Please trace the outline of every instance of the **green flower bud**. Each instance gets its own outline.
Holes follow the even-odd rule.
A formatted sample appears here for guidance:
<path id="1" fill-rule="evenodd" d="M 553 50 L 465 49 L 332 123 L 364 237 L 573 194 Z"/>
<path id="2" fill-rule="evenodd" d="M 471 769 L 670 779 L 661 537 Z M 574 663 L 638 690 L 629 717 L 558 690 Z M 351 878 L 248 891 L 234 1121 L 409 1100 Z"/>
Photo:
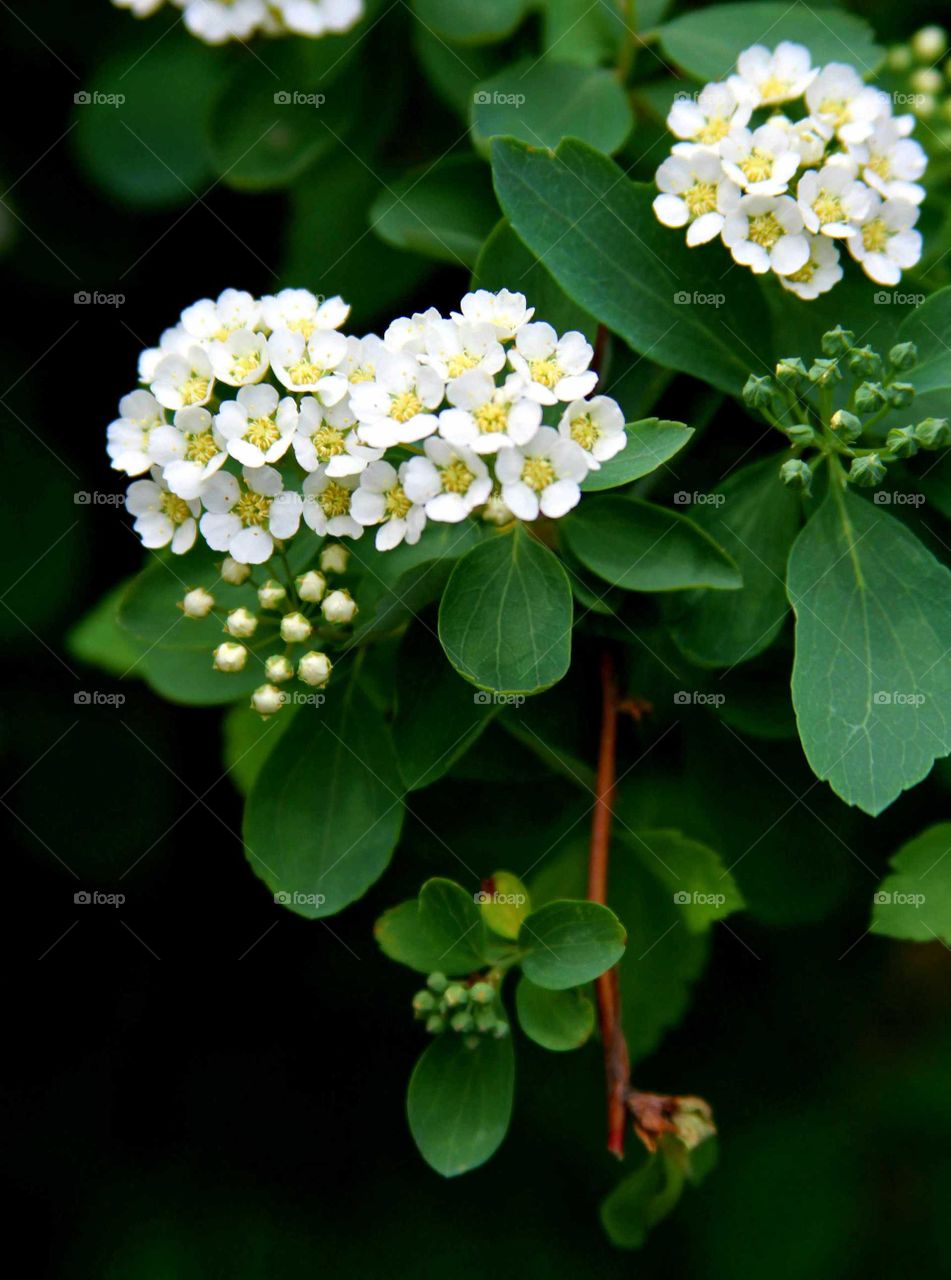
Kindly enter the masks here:
<path id="1" fill-rule="evenodd" d="M 836 437 L 848 443 L 858 440 L 862 433 L 862 423 L 856 415 L 845 410 L 837 410 L 830 419 L 830 426 Z"/>
<path id="2" fill-rule="evenodd" d="M 842 374 L 838 360 L 818 358 L 814 361 L 808 372 L 809 379 L 816 385 L 820 387 L 829 387 L 841 380 Z"/>
<path id="3" fill-rule="evenodd" d="M 434 995 L 428 990 L 422 990 L 416 994 L 413 998 L 412 1006 L 417 1017 L 422 1017 L 432 1012 L 436 1006 L 436 1000 Z"/>
<path id="4" fill-rule="evenodd" d="M 487 982 L 476 982 L 469 991 L 469 997 L 470 1001 L 480 1005 L 490 1005 L 494 1000 L 496 995 L 496 991 L 493 985 Z"/>
<path id="5" fill-rule="evenodd" d="M 798 388 L 807 377 L 807 370 L 801 358 L 797 357 L 788 357 L 780 360 L 777 364 L 775 370 L 775 377 L 781 384 L 794 390 Z"/>
<path id="6" fill-rule="evenodd" d="M 471 1031 L 475 1025 L 474 1020 L 471 1014 L 465 1011 L 460 1011 L 453 1016 L 450 1021 L 450 1025 L 453 1030 L 459 1033 L 465 1033 Z"/>
<path id="7" fill-rule="evenodd" d="M 909 69 L 912 64 L 912 51 L 908 45 L 896 45 L 889 48 L 887 56 L 887 63 L 890 69 L 897 71 L 905 71 Z"/>
<path id="8" fill-rule="evenodd" d="M 457 1007 L 466 1004 L 468 997 L 468 991 L 457 982 L 446 989 L 443 998 L 445 1005 L 450 1008 Z"/>
<path id="9" fill-rule="evenodd" d="M 793 445 L 799 448 L 805 448 L 816 444 L 818 439 L 815 430 L 807 424 L 795 424 L 784 429 L 785 433 Z"/>
<path id="10" fill-rule="evenodd" d="M 849 354 L 847 363 L 851 372 L 862 379 L 879 379 L 882 369 L 882 360 L 879 354 L 868 346 L 854 348 Z"/>
<path id="11" fill-rule="evenodd" d="M 912 341 L 897 344 L 891 348 L 888 354 L 889 363 L 895 370 L 906 371 L 914 367 L 918 362 L 918 349 Z"/>
<path id="12" fill-rule="evenodd" d="M 477 1034 L 470 1034 L 465 1037 L 464 1044 L 467 1049 L 472 1050 L 477 1049 L 481 1043 L 481 1037 Z"/>
<path id="13" fill-rule="evenodd" d="M 862 487 L 875 487 L 885 478 L 886 468 L 878 454 L 869 454 L 852 460 L 848 476 L 849 482 Z"/>
<path id="14" fill-rule="evenodd" d="M 887 390 L 887 394 L 889 402 L 894 408 L 902 408 L 906 407 L 911 403 L 915 396 L 915 389 L 912 384 L 895 382 Z"/>
<path id="15" fill-rule="evenodd" d="M 767 376 L 758 376 L 750 374 L 741 394 L 745 404 L 749 407 L 756 410 L 771 410 L 776 394 L 776 389 L 772 379 Z"/>
<path id="16" fill-rule="evenodd" d="M 800 489 L 808 494 L 811 490 L 812 473 L 807 464 L 801 460 L 795 459 L 785 462 L 780 469 L 780 477 L 787 486 Z"/>
<path id="17" fill-rule="evenodd" d="M 499 1021 L 494 1009 L 487 1007 L 477 1009 L 474 1015 L 474 1020 L 477 1030 L 481 1032 L 488 1032 L 493 1031 Z"/>
<path id="18" fill-rule="evenodd" d="M 506 1022 L 498 1021 L 492 1033 L 495 1039 L 501 1039 L 507 1037 L 510 1032 L 509 1026 Z"/>
<path id="19" fill-rule="evenodd" d="M 914 435 L 923 448 L 930 450 L 951 446 L 951 431 L 948 420 L 928 417 L 921 422 L 914 428 Z"/>
<path id="20" fill-rule="evenodd" d="M 840 325 L 822 335 L 821 342 L 821 348 L 825 356 L 834 357 L 845 355 L 854 347 L 855 339 L 855 333 L 844 329 Z"/>
<path id="21" fill-rule="evenodd" d="M 444 973 L 437 971 L 429 975 L 427 979 L 427 987 L 432 991 L 439 994 L 445 991 L 448 981 Z"/>
<path id="22" fill-rule="evenodd" d="M 433 1014 L 426 1020 L 426 1030 L 432 1034 L 439 1034 L 445 1030 L 445 1020 L 438 1014 Z"/>
<path id="23" fill-rule="evenodd" d="M 894 428 L 889 431 L 886 438 L 886 446 L 889 453 L 896 458 L 909 458 L 915 455 L 920 447 L 915 435 L 915 430 L 911 426 L 901 428 Z"/>
<path id="24" fill-rule="evenodd" d="M 855 409 L 861 416 L 869 415 L 883 407 L 887 402 L 885 389 L 880 383 L 866 381 L 859 386 L 855 394 Z"/>

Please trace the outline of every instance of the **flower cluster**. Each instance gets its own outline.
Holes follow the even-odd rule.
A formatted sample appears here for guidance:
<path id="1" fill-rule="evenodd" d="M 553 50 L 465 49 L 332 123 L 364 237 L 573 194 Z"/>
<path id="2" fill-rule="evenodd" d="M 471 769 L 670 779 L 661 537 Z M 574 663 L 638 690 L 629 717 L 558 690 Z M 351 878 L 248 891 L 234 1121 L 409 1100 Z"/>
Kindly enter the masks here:
<path id="1" fill-rule="evenodd" d="M 855 334 L 838 326 L 822 335 L 822 355 L 807 366 L 799 356 L 779 360 L 773 377 L 751 375 L 744 388 L 743 399 L 788 438 L 794 456 L 783 463 L 780 474 L 785 484 L 810 492 L 814 471 L 827 459 L 843 480 L 861 487 L 877 487 L 885 477 L 887 464 L 912 457 L 920 451 L 951 447 L 951 427 L 947 419 L 919 418 L 909 410 L 915 397 L 915 387 L 900 377 L 918 364 L 918 350 L 913 342 L 896 343 L 884 357 L 868 346 L 856 346 Z M 889 414 L 908 409 L 908 423 L 876 434 L 875 427 Z"/>
<path id="2" fill-rule="evenodd" d="M 435 310 L 395 320 L 382 336 L 349 337 L 340 332 L 350 310 L 339 297 L 322 300 L 306 290 L 290 289 L 259 299 L 233 289 L 190 306 L 139 362 L 140 388 L 121 399 L 119 417 L 107 430 L 112 467 L 133 477 L 126 503 L 145 546 L 187 553 L 200 533 L 209 546 L 241 564 L 265 564 L 305 524 L 320 536 L 357 539 L 371 526 L 380 552 L 418 541 L 428 521 L 458 523 L 476 511 L 495 523 L 563 516 L 578 503 L 581 481 L 627 445 L 623 414 L 615 401 L 594 392 L 593 349 L 579 331 L 558 335 L 548 323 L 534 321 L 523 294 L 470 292 L 448 319 Z"/>
<path id="3" fill-rule="evenodd" d="M 243 41 L 258 33 L 277 35 L 291 33 L 311 37 L 342 33 L 353 27 L 364 14 L 363 0 L 169 0 L 175 7 L 183 11 L 183 23 L 191 33 L 209 44 L 216 45 L 232 40 Z M 136 17 L 148 17 L 164 5 L 165 0 L 111 0 L 115 6 L 131 10 Z"/>
<path id="4" fill-rule="evenodd" d="M 719 236 L 736 261 L 759 275 L 772 270 L 784 288 L 809 301 L 828 291 L 841 279 L 840 242 L 874 282 L 893 287 L 922 254 L 921 234 L 914 228 L 925 192 L 919 183 L 928 162 L 923 148 L 910 138 L 915 118 L 909 114 L 894 116 L 889 95 L 864 83 L 855 68 L 841 62 L 814 68 L 808 48 L 784 41 L 772 51 L 758 44 L 740 54 L 736 73 L 723 82 L 709 84 L 694 98 L 675 100 L 666 121 L 678 141 L 656 172 L 655 214 L 665 226 L 685 227 L 688 246 L 701 245 Z"/>
<path id="5" fill-rule="evenodd" d="M 426 1029 L 432 1034 L 440 1034 L 448 1029 L 464 1036 L 467 1048 L 477 1048 L 481 1037 L 490 1035 L 499 1040 L 509 1034 L 508 1022 L 500 1012 L 498 989 L 493 983 L 482 978 L 469 982 L 450 982 L 442 972 L 436 972 L 429 975 L 426 988 L 415 995 L 413 1001 L 414 1016 L 425 1021 Z"/>
<path id="6" fill-rule="evenodd" d="M 906 44 L 897 44 L 890 47 L 887 54 L 887 66 L 897 85 L 896 100 L 907 103 L 916 116 L 931 123 L 945 133 L 945 137 L 936 137 L 933 132 L 925 134 L 946 147 L 947 143 L 946 129 L 951 122 L 951 95 L 948 90 L 951 79 L 951 58 L 947 57 L 949 50 L 948 32 L 940 26 L 932 25 L 919 29 Z M 944 65 L 938 68 L 943 59 Z"/>

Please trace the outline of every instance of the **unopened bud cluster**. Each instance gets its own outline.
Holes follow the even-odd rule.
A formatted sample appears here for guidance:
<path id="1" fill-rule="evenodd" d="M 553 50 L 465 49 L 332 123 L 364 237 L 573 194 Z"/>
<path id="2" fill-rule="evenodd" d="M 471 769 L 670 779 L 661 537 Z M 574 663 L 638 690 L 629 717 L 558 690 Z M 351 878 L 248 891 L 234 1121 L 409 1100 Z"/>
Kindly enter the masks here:
<path id="1" fill-rule="evenodd" d="M 930 132 L 926 134 L 926 140 L 947 146 L 951 123 L 951 61 L 948 32 L 942 26 L 930 25 L 917 31 L 908 42 L 891 46 L 887 55 L 887 69 L 899 88 L 894 96 L 920 119 L 928 121 Z"/>
<path id="2" fill-rule="evenodd" d="M 780 359 L 772 376 L 750 376 L 742 392 L 745 403 L 782 431 L 792 447 L 793 456 L 782 464 L 780 473 L 785 484 L 810 492 L 814 472 L 824 458 L 837 458 L 842 466 L 848 463 L 845 479 L 859 487 L 875 487 L 883 481 L 888 464 L 914 456 L 920 450 L 935 450 L 951 446 L 951 426 L 946 418 L 916 417 L 913 408 L 915 388 L 904 376 L 918 364 L 918 350 L 913 342 L 897 343 L 883 356 L 867 345 L 856 345 L 855 334 L 838 326 L 821 337 L 822 354 L 808 365 L 798 356 Z M 890 413 L 907 411 L 907 423 L 876 435 L 873 428 Z"/>
<path id="3" fill-rule="evenodd" d="M 481 978 L 471 983 L 449 980 L 442 972 L 433 972 L 427 979 L 427 986 L 413 997 L 414 1016 L 425 1023 L 426 1030 L 435 1036 L 449 1030 L 465 1037 L 464 1042 L 469 1049 L 477 1047 L 482 1037 L 489 1036 L 499 1039 L 509 1035 L 509 1025 L 502 1012 L 497 987 L 491 982 Z"/>

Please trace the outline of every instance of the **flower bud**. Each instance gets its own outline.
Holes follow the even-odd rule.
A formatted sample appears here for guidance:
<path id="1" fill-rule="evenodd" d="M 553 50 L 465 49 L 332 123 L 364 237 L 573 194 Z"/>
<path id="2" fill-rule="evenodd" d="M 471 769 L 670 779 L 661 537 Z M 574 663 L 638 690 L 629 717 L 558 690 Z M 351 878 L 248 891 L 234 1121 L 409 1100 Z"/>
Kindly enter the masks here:
<path id="1" fill-rule="evenodd" d="M 807 376 L 807 370 L 801 358 L 797 357 L 782 358 L 775 367 L 775 377 L 783 385 L 795 391 L 805 380 Z"/>
<path id="2" fill-rule="evenodd" d="M 854 402 L 856 411 L 863 416 L 871 414 L 884 406 L 887 402 L 886 394 L 884 388 L 880 383 L 865 381 L 856 389 Z"/>
<path id="3" fill-rule="evenodd" d="M 515 518 L 512 512 L 498 494 L 491 494 L 482 510 L 481 517 L 483 521 L 501 527 L 511 523 Z"/>
<path id="4" fill-rule="evenodd" d="M 321 611 L 326 621 L 332 623 L 350 623 L 357 611 L 356 604 L 348 591 L 339 589 L 331 592 L 325 597 L 321 605 Z"/>
<path id="5" fill-rule="evenodd" d="M 934 95 L 942 92 L 943 84 L 941 74 L 935 69 L 931 67 L 923 67 L 915 70 L 910 77 L 910 85 L 917 94 L 926 95 Z"/>
<path id="6" fill-rule="evenodd" d="M 770 377 L 750 374 L 742 390 L 742 397 L 745 404 L 752 409 L 769 411 L 774 403 L 776 392 L 775 385 Z"/>
<path id="7" fill-rule="evenodd" d="M 821 342 L 821 348 L 825 356 L 830 357 L 845 355 L 854 347 L 855 339 L 855 333 L 844 329 L 840 325 L 822 335 Z"/>
<path id="8" fill-rule="evenodd" d="M 889 431 L 886 438 L 886 446 L 889 453 L 894 457 L 903 459 L 912 457 L 918 452 L 920 445 L 915 435 L 915 429 L 911 427 L 894 428 Z"/>
<path id="9" fill-rule="evenodd" d="M 435 971 L 428 976 L 427 981 L 427 987 L 432 991 L 438 994 L 444 992 L 448 984 L 447 976 L 439 971 Z"/>
<path id="10" fill-rule="evenodd" d="M 502 1039 L 507 1037 L 510 1033 L 509 1025 L 505 1022 L 500 1020 L 497 1020 L 492 1033 L 495 1039 Z"/>
<path id="11" fill-rule="evenodd" d="M 811 490 L 812 472 L 806 463 L 798 459 L 793 459 L 784 463 L 780 469 L 780 477 L 786 485 L 792 488 L 797 488 L 808 494 Z"/>
<path id="12" fill-rule="evenodd" d="M 450 1021 L 450 1025 L 454 1031 L 461 1033 L 466 1033 L 472 1030 L 475 1024 L 472 1015 L 465 1011 L 460 1011 L 453 1016 Z"/>
<path id="13" fill-rule="evenodd" d="M 805 448 L 817 444 L 817 436 L 815 431 L 809 424 L 794 424 L 783 429 L 785 433 L 793 445 L 798 448 Z"/>
<path id="14" fill-rule="evenodd" d="M 499 1020 L 493 1007 L 477 1007 L 474 1013 L 474 1021 L 476 1029 L 481 1032 L 486 1032 L 493 1031 L 498 1024 Z"/>
<path id="15" fill-rule="evenodd" d="M 296 578 L 297 592 L 301 600 L 310 603 L 318 603 L 323 597 L 326 591 L 326 579 L 322 573 L 312 570 Z"/>
<path id="16" fill-rule="evenodd" d="M 349 551 L 341 544 L 333 544 L 323 548 L 320 557 L 320 568 L 325 573 L 342 574 L 346 571 L 349 559 Z"/>
<path id="17" fill-rule="evenodd" d="M 927 119 L 934 115 L 937 105 L 937 101 L 934 95 L 930 93 L 918 93 L 915 98 L 912 109 L 917 116 L 922 119 Z"/>
<path id="18" fill-rule="evenodd" d="M 829 387 L 841 380 L 842 372 L 837 359 L 817 358 L 808 371 L 808 377 L 817 387 Z"/>
<path id="19" fill-rule="evenodd" d="M 920 422 L 914 429 L 914 435 L 923 448 L 930 450 L 951 446 L 951 431 L 948 420 L 929 417 Z"/>
<path id="20" fill-rule="evenodd" d="M 417 1017 L 422 1017 L 432 1012 L 436 1006 L 436 1000 L 433 994 L 426 990 L 422 990 L 414 996 L 412 1004 L 413 1010 Z"/>
<path id="21" fill-rule="evenodd" d="M 906 371 L 914 367 L 918 362 L 918 350 L 916 344 L 912 342 L 905 342 L 894 345 L 888 353 L 888 361 L 893 368 L 900 371 Z"/>
<path id="22" fill-rule="evenodd" d="M 490 1004 L 494 1001 L 496 994 L 495 988 L 491 983 L 485 982 L 476 982 L 471 988 L 469 992 L 469 1000 L 479 1005 L 486 1005 Z"/>
<path id="23" fill-rule="evenodd" d="M 862 487 L 875 487 L 884 479 L 887 469 L 878 454 L 869 454 L 852 460 L 848 475 L 849 482 Z"/>
<path id="24" fill-rule="evenodd" d="M 913 35 L 910 42 L 913 53 L 921 61 L 929 64 L 935 62 L 946 51 L 948 40 L 947 33 L 942 27 L 935 25 L 929 25 L 922 28 Z"/>
<path id="25" fill-rule="evenodd" d="M 222 564 L 220 570 L 220 576 L 226 583 L 237 586 L 243 584 L 250 575 L 251 571 L 250 565 L 240 563 L 227 555 Z"/>
<path id="26" fill-rule="evenodd" d="M 278 582 L 271 578 L 258 591 L 258 598 L 262 608 L 269 609 L 278 609 L 286 597 L 286 589 Z"/>
<path id="27" fill-rule="evenodd" d="M 206 618 L 215 604 L 215 599 L 208 591 L 200 587 L 187 592 L 179 606 L 186 617 L 197 619 Z"/>
<path id="28" fill-rule="evenodd" d="M 893 382 L 887 390 L 888 402 L 895 408 L 903 408 L 908 406 L 916 396 L 914 385 L 907 383 Z"/>
<path id="29" fill-rule="evenodd" d="M 307 685 L 314 687 L 323 687 L 328 682 L 333 666 L 325 653 L 315 651 L 311 651 L 302 656 L 298 664 L 297 673 L 300 680 Z"/>
<path id="30" fill-rule="evenodd" d="M 299 643 L 308 639 L 313 630 L 312 625 L 301 612 L 292 612 L 283 617 L 280 624 L 280 635 L 287 643 Z"/>
<path id="31" fill-rule="evenodd" d="M 293 665 L 288 658 L 283 655 L 277 654 L 267 658 L 265 665 L 265 670 L 268 681 L 277 684 L 284 682 L 292 678 L 294 673 Z"/>
<path id="32" fill-rule="evenodd" d="M 848 356 L 847 361 L 849 369 L 857 377 L 874 380 L 880 377 L 882 369 L 882 361 L 880 355 L 869 346 L 865 346 L 852 349 Z"/>
<path id="33" fill-rule="evenodd" d="M 890 47 L 887 54 L 887 65 L 891 70 L 900 72 L 908 70 L 912 63 L 912 51 L 908 45 L 902 44 Z"/>
<path id="34" fill-rule="evenodd" d="M 266 683 L 254 690 L 251 699 L 251 708 L 266 718 L 280 711 L 284 705 L 285 694 L 273 684 Z"/>
<path id="35" fill-rule="evenodd" d="M 446 988 L 443 998 L 446 1005 L 451 1008 L 457 1007 L 466 1003 L 468 999 L 468 992 L 462 985 L 455 983 Z"/>
<path id="36" fill-rule="evenodd" d="M 848 443 L 852 443 L 859 439 L 862 433 L 862 423 L 856 415 L 841 408 L 833 414 L 830 420 L 830 426 L 836 437 Z"/>
<path id="37" fill-rule="evenodd" d="M 445 1020 L 439 1014 L 434 1013 L 426 1020 L 426 1030 L 432 1034 L 438 1034 L 445 1030 Z"/>
<path id="38" fill-rule="evenodd" d="M 244 645 L 232 642 L 224 642 L 213 651 L 213 667 L 219 671 L 231 673 L 241 671 L 245 666 L 248 652 Z"/>
<path id="39" fill-rule="evenodd" d="M 229 612 L 225 626 L 230 635 L 241 638 L 247 638 L 253 635 L 258 625 L 258 618 L 243 606 Z"/>

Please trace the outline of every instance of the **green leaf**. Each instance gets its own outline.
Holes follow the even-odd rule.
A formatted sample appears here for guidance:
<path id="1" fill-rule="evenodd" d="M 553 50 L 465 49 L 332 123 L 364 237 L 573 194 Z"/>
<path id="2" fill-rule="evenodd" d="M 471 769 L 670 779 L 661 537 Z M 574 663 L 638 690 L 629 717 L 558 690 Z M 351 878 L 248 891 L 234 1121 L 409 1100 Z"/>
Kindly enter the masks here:
<path id="1" fill-rule="evenodd" d="M 561 900 L 550 903 L 531 913 L 521 926 L 518 939 L 520 949 L 525 953 L 521 964 L 524 974 L 538 986 L 554 990 L 577 986 L 592 980 L 613 966 L 623 954 L 626 940 L 624 930 L 619 920 L 608 908 L 594 902 Z"/>
<path id="2" fill-rule="evenodd" d="M 112 589 L 70 629 L 66 637 L 66 650 L 78 660 L 117 676 L 142 673 L 133 671 L 142 652 L 142 646 L 136 643 L 119 626 L 117 616 L 120 602 L 132 579 Z"/>
<path id="3" fill-rule="evenodd" d="M 455 156 L 435 165 L 430 163 L 392 183 L 377 198 L 370 211 L 371 224 L 378 235 L 391 246 L 471 269 L 484 242 L 498 219 L 498 211 L 486 167 L 472 156 Z"/>
<path id="4" fill-rule="evenodd" d="M 650 185 L 630 183 L 620 167 L 580 141 L 564 140 L 554 155 L 506 138 L 492 143 L 493 166 L 498 200 L 515 230 L 573 300 L 622 337 L 634 349 L 657 363 L 692 374 L 731 394 L 738 394 L 749 373 L 750 351 L 769 349 L 769 315 L 759 287 L 749 272 L 727 272 L 717 246 L 688 250 L 682 234 L 660 225 L 651 206 L 657 191 Z"/>
<path id="5" fill-rule="evenodd" d="M 241 795 L 247 796 L 267 758 L 292 723 L 298 708 L 287 706 L 278 715 L 265 718 L 247 706 L 241 705 L 228 709 L 223 721 L 223 756 L 226 770 Z"/>
<path id="6" fill-rule="evenodd" d="M 531 58 L 515 63 L 482 82 L 474 93 L 471 114 L 473 140 L 477 150 L 488 156 L 490 138 L 507 135 L 533 146 L 555 148 L 565 136 L 576 138 L 609 155 L 622 147 L 632 127 L 633 117 L 624 88 L 612 73 L 600 67 L 584 67 L 573 63 Z"/>
<path id="7" fill-rule="evenodd" d="M 736 590 L 743 582 L 735 562 L 710 536 L 678 512 L 628 497 L 606 496 L 583 504 L 563 522 L 564 537 L 571 552 L 589 569 L 609 583 L 633 591 L 670 591 L 707 587 L 718 590 Z"/>
<path id="8" fill-rule="evenodd" d="M 616 63 L 619 43 L 626 33 L 624 22 L 615 0 L 594 4 L 587 0 L 542 0 L 543 30 L 543 44 L 548 58 L 594 66 L 603 62 Z M 636 13 L 639 19 L 642 5 L 638 4 Z"/>
<path id="9" fill-rule="evenodd" d="M 569 299 L 547 270 L 519 239 L 508 223 L 503 219 L 497 225 L 484 243 L 475 267 L 472 284 L 474 289 L 483 288 L 494 292 L 517 283 L 517 288 L 531 301 L 537 316 L 549 323 L 560 333 L 572 330 L 582 331 L 592 342 L 596 336 L 597 321 Z"/>
<path id="10" fill-rule="evenodd" d="M 595 1011 L 591 1000 L 579 989 L 552 990 L 540 987 L 523 976 L 516 990 L 516 1006 L 520 1026 L 526 1035 L 544 1048 L 556 1052 L 572 1050 L 581 1046 L 589 1039 L 594 1029 Z"/>
<path id="11" fill-rule="evenodd" d="M 627 446 L 613 458 L 603 463 L 598 471 L 591 472 L 581 486 L 584 492 L 600 491 L 618 487 L 650 474 L 681 450 L 695 433 L 683 423 L 659 419 L 654 417 L 626 425 Z"/>
<path id="12" fill-rule="evenodd" d="M 744 907 L 744 901 L 731 874 L 724 866 L 719 854 L 700 842 L 693 840 L 676 830 L 632 831 L 622 827 L 616 833 L 617 839 L 638 856 L 645 867 L 669 890 L 687 928 L 692 933 L 702 933 L 716 921 Z"/>
<path id="13" fill-rule="evenodd" d="M 621 1248 L 638 1248 L 643 1245 L 651 1228 L 670 1214 L 680 1199 L 684 1184 L 684 1175 L 680 1167 L 661 1150 L 654 1154 L 646 1156 L 638 1169 L 620 1182 L 602 1203 L 601 1210 L 602 1223 L 612 1243 Z"/>
<path id="14" fill-rule="evenodd" d="M 449 40 L 461 42 L 483 43 L 500 40 L 509 35 L 521 22 L 527 7 L 526 0 L 413 0 L 413 9 L 418 19 L 425 27 Z"/>
<path id="15" fill-rule="evenodd" d="M 518 877 L 508 871 L 497 871 L 485 882 L 479 896 L 482 918 L 487 928 L 497 935 L 510 940 L 517 938 L 523 920 L 531 911 L 530 897 L 525 886 Z"/>
<path id="16" fill-rule="evenodd" d="M 439 611 L 439 638 L 451 663 L 466 679 L 484 689 L 513 694 L 531 694 L 551 686 L 564 676 L 570 661 L 572 614 L 572 598 L 567 576 L 554 554 L 534 539 L 519 525 L 510 534 L 496 536 L 468 553 L 453 569 Z"/>
<path id="17" fill-rule="evenodd" d="M 918 395 L 925 393 L 944 393 L 943 415 L 938 408 L 933 416 L 948 416 L 951 412 L 951 354 L 942 336 L 951 328 L 951 285 L 931 294 L 922 305 L 914 308 L 901 324 L 898 337 L 902 341 L 913 341 L 918 347 L 919 363 L 905 376 L 915 387 Z M 917 416 L 918 400 L 913 406 Z"/>
<path id="18" fill-rule="evenodd" d="M 798 42 L 809 47 L 814 67 L 833 61 L 853 64 L 864 77 L 871 75 L 881 63 L 885 51 L 875 43 L 873 32 L 865 21 L 838 8 L 816 9 L 805 3 L 786 4 L 780 0 L 775 3 L 744 3 L 722 4 L 686 14 L 659 28 L 658 36 L 663 50 L 684 71 L 702 81 L 725 80 L 734 70 L 739 52 L 758 43 L 773 49 L 782 41 Z"/>
<path id="19" fill-rule="evenodd" d="M 874 933 L 904 940 L 951 943 L 951 857 L 951 822 L 942 822 L 934 825 L 903 845 L 891 859 L 892 874 L 885 877 L 874 896 L 870 930 Z"/>
<path id="20" fill-rule="evenodd" d="M 691 507 L 693 520 L 733 557 L 742 573 L 743 587 L 734 593 L 708 592 L 677 602 L 672 611 L 671 635 L 690 661 L 709 667 L 730 667 L 754 658 L 772 644 L 783 627 L 788 611 L 785 583 L 786 562 L 801 521 L 801 503 L 795 492 L 780 483 L 777 459 L 768 458 L 739 469 L 713 491 L 713 501 Z"/>
<path id="21" fill-rule="evenodd" d="M 410 1081 L 407 1100 L 409 1127 L 421 1154 L 431 1167 L 447 1178 L 456 1176 L 485 1163 L 502 1143 L 510 1123 L 514 1091 L 514 1054 L 510 1035 L 499 1039 L 483 1036 L 475 1048 L 468 1049 L 462 1036 L 446 1031 L 428 1047 L 416 1065 Z"/>
<path id="22" fill-rule="evenodd" d="M 951 751 L 951 668 L 946 657 L 951 625 L 951 575 L 899 520 L 833 482 L 825 501 L 797 538 L 789 560 L 788 590 L 797 620 L 792 690 L 801 740 L 812 769 L 846 801 L 875 816 L 928 773 L 935 758 Z"/>
<path id="23" fill-rule="evenodd" d="M 420 23 L 415 23 L 413 34 L 413 45 L 416 58 L 436 95 L 462 118 L 468 121 L 474 93 L 478 83 L 489 76 L 507 61 L 504 50 L 492 46 L 454 45 Z"/>
<path id="24" fill-rule="evenodd" d="M 463 976 L 484 967 L 489 954 L 482 917 L 473 896 L 456 883 L 446 879 L 434 878 L 424 884 L 417 899 L 402 903 L 384 913 L 375 924 L 374 931 L 378 944 L 390 959 L 426 974 L 439 971 L 451 976 Z"/>
<path id="25" fill-rule="evenodd" d="M 334 914 L 365 893 L 387 867 L 400 833 L 403 815 L 402 787 L 396 758 L 382 714 L 370 703 L 361 687 L 358 672 L 347 681 L 329 685 L 322 708 L 302 708 L 261 769 L 245 807 L 244 830 L 246 853 L 254 871 L 275 894 L 288 895 L 283 905 L 311 919 Z"/>

